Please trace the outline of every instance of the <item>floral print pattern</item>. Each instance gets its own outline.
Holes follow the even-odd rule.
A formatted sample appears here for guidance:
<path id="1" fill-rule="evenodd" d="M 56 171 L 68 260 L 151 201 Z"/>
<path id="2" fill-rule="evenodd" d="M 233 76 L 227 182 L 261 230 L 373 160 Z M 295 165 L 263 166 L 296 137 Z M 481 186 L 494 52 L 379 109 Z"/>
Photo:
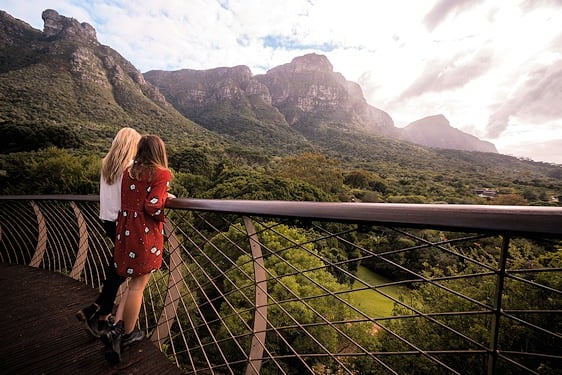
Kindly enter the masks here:
<path id="1" fill-rule="evenodd" d="M 158 169 L 154 173 L 153 179 L 149 182 L 148 174 L 143 175 L 141 180 L 132 180 L 127 169 L 123 175 L 121 198 L 121 208 L 117 220 L 117 232 L 114 257 L 116 270 L 119 275 L 126 277 L 143 275 L 155 271 L 161 267 L 164 242 L 163 230 L 164 214 L 164 206 L 168 195 L 169 183 L 171 179 L 171 174 L 169 170 L 162 170 Z"/>

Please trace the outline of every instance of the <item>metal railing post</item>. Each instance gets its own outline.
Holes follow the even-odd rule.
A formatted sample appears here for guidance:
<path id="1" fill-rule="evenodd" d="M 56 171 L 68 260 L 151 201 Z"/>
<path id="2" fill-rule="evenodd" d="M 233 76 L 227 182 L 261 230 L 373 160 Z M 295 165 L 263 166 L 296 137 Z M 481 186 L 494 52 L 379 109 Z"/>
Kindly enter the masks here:
<path id="1" fill-rule="evenodd" d="M 170 254 L 169 276 L 166 296 L 162 311 L 157 323 L 157 327 L 151 337 L 153 343 L 161 348 L 164 341 L 170 337 L 170 330 L 177 316 L 177 308 L 181 298 L 181 286 L 180 282 L 183 278 L 182 271 L 182 260 L 180 250 L 180 243 L 175 234 L 173 221 L 168 218 L 164 224 L 165 231 L 167 236 L 168 246 Z"/>
<path id="2" fill-rule="evenodd" d="M 508 256 L 510 237 L 506 235 L 503 236 L 502 248 L 499 261 L 498 269 L 496 272 L 497 276 L 492 321 L 490 332 L 490 345 L 488 355 L 488 375 L 493 375 L 497 373 L 498 343 L 500 323 L 500 319 L 502 314 L 502 300 L 505 280 L 506 272 L 506 264 Z"/>
<path id="3" fill-rule="evenodd" d="M 258 375 L 260 371 L 266 339 L 267 313 L 267 285 L 264 261 L 262 251 L 257 236 L 256 231 L 252 222 L 249 217 L 245 216 L 243 218 L 247 233 L 249 237 L 254 267 L 255 291 L 255 306 L 254 317 L 253 334 L 248 361 L 249 361 L 246 371 L 246 375 Z"/>

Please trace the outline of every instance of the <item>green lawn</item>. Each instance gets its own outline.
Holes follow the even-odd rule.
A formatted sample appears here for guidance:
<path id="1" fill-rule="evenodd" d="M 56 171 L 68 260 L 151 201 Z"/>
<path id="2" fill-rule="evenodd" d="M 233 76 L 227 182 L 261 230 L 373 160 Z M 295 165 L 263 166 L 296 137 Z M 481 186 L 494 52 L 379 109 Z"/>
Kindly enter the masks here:
<path id="1" fill-rule="evenodd" d="M 355 307 L 361 310 L 371 317 L 375 317 L 390 316 L 392 311 L 394 302 L 376 291 L 368 289 L 355 291 L 350 294 L 351 300 Z M 390 282 L 391 281 L 371 271 L 367 268 L 360 265 L 357 271 L 357 277 L 372 286 L 374 286 Z M 379 289 L 383 292 L 396 298 L 402 295 L 408 294 L 409 290 L 404 287 L 390 286 Z M 355 281 L 352 287 L 352 290 L 364 288 L 364 284 Z"/>

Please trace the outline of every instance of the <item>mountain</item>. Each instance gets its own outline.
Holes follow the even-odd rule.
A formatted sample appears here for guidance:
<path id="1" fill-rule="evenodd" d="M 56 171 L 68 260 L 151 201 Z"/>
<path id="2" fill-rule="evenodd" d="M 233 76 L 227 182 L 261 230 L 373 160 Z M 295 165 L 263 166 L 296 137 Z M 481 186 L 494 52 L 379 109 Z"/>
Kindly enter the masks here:
<path id="1" fill-rule="evenodd" d="M 289 63 L 272 68 L 264 74 L 254 76 L 248 66 L 224 67 L 206 70 L 149 71 L 143 74 L 147 81 L 158 87 L 170 103 L 184 115 L 210 130 L 233 137 L 243 143 L 258 146 L 264 143 L 270 145 L 273 139 L 284 139 L 283 144 L 273 143 L 275 148 L 289 150 L 291 145 L 300 149 L 311 144 L 322 147 L 334 141 L 326 138 L 340 137 L 349 138 L 352 133 L 361 139 L 384 136 L 429 147 L 498 153 L 494 145 L 452 127 L 443 115 L 428 117 L 414 122 L 402 129 L 396 128 L 390 115 L 367 103 L 358 84 L 347 80 L 339 73 L 334 72 L 332 65 L 326 56 L 312 53 L 295 58 Z"/>
<path id="2" fill-rule="evenodd" d="M 304 56 L 294 58 L 291 62 L 271 69 L 265 75 L 257 75 L 256 79 L 267 87 L 270 93 L 272 105 L 276 107 L 284 115 L 287 122 L 305 134 L 315 133 L 324 128 L 336 128 L 359 131 L 371 134 L 390 135 L 394 134 L 394 122 L 387 113 L 368 104 L 364 98 L 360 86 L 356 83 L 348 81 L 339 73 L 334 72 L 332 65 L 325 56 L 312 53 Z"/>
<path id="3" fill-rule="evenodd" d="M 45 10 L 42 14 L 44 30 L 40 31 L 0 10 L 0 95 L 0 143 L 4 152 L 32 149 L 38 143 L 43 146 L 51 144 L 63 147 L 81 145 L 95 146 L 102 140 L 113 137 L 117 130 L 124 126 L 131 126 L 143 132 L 154 132 L 168 139 L 184 138 L 196 142 L 206 143 L 211 141 L 217 146 L 225 142 L 221 138 L 184 117 L 169 103 L 156 87 L 146 81 L 141 73 L 115 50 L 98 42 L 95 30 L 91 25 L 60 15 L 55 10 Z M 69 144 L 70 140 L 80 140 Z"/>
<path id="4" fill-rule="evenodd" d="M 253 77 L 250 69 L 246 66 L 224 67 L 207 70 L 196 70 L 184 69 L 176 71 L 150 71 L 143 74 L 146 80 L 160 89 L 170 103 L 184 115 L 210 130 L 255 148 L 288 152 L 311 148 L 310 144 L 306 138 L 287 123 L 283 115 L 272 105 L 272 101 L 268 88 Z"/>
<path id="5" fill-rule="evenodd" d="M 272 154 L 299 152 L 327 147 L 339 153 L 349 144 L 364 143 L 363 150 L 376 145 L 381 136 L 408 141 L 426 146 L 495 152 L 495 147 L 449 126 L 447 121 L 418 121 L 403 129 L 395 128 L 391 115 L 367 103 L 358 84 L 347 80 L 334 70 L 326 55 L 310 54 L 294 58 L 291 62 L 270 69 L 266 74 L 254 75 L 247 66 L 223 67 L 207 70 L 150 71 L 142 74 L 115 50 L 98 42 L 95 29 L 91 25 L 60 15 L 54 10 L 43 11 L 44 31 L 38 30 L 0 10 L 0 56 L 6 56 L 0 60 L 0 104 L 1 144 L 4 151 L 15 151 L 37 146 L 42 141 L 64 147 L 74 147 L 89 139 L 91 144 L 112 136 L 119 127 L 132 126 L 144 132 L 155 132 L 170 140 L 186 140 L 216 145 L 238 144 Z"/>
<path id="6" fill-rule="evenodd" d="M 210 130 L 232 137 L 240 142 L 258 147 L 264 145 L 280 150 L 302 149 L 317 143 L 327 136 L 327 131 L 356 132 L 381 135 L 395 135 L 395 129 L 391 117 L 383 111 L 372 106 L 367 103 L 358 84 L 348 81 L 339 73 L 334 73 L 331 64 L 324 55 L 310 54 L 296 58 L 290 63 L 273 68 L 265 74 L 254 76 L 247 66 L 223 67 L 206 70 L 185 69 L 174 71 L 150 71 L 143 73 L 146 80 L 160 89 L 170 103 L 183 114 Z"/>
<path id="7" fill-rule="evenodd" d="M 422 145 L 434 148 L 454 149 L 459 150 L 487 152 L 497 153 L 498 152 L 494 144 L 481 140 L 474 136 L 459 130 L 451 126 L 449 122 L 443 115 L 439 115 L 429 116 L 411 123 L 399 131 L 398 137 L 403 140 Z"/>
<path id="8" fill-rule="evenodd" d="M 338 128 L 375 134 L 394 135 L 395 129 L 391 117 L 383 111 L 369 105 L 365 100 L 358 84 L 345 80 L 341 74 L 333 72 L 332 65 L 324 55 L 310 54 L 296 58 L 290 63 L 273 68 L 265 74 L 253 76 L 248 66 L 224 67 L 207 70 L 149 71 L 144 74 L 146 80 L 156 86 L 177 109 L 186 116 L 193 119 L 209 129 L 238 137 L 249 128 L 262 126 L 269 124 L 303 141 L 302 135 L 308 135 L 320 132 L 327 128 Z M 238 121 L 217 121 L 216 111 L 220 112 L 229 109 L 228 115 Z"/>

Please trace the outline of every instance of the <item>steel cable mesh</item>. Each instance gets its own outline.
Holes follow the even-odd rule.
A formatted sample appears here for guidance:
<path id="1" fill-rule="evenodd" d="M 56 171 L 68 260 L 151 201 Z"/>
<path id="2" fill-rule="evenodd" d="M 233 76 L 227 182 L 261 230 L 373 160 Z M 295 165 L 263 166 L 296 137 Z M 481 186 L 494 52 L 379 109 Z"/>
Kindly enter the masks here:
<path id="1" fill-rule="evenodd" d="M 469 356 L 480 355 L 478 360 L 483 366 L 487 352 L 487 342 L 479 342 L 477 338 L 472 338 L 463 333 L 463 327 L 472 326 L 472 321 L 482 323 L 482 316 L 491 315 L 492 306 L 469 295 L 458 293 L 446 284 L 460 280 L 467 280 L 471 283 L 494 283 L 496 259 L 476 260 L 452 248 L 457 243 L 487 239 L 492 237 L 476 235 L 431 243 L 421 238 L 417 238 L 422 244 L 398 251 L 382 253 L 383 254 L 415 252 L 422 248 L 434 248 L 473 264 L 474 269 L 464 274 L 423 276 L 409 272 L 414 277 L 403 280 L 402 284 L 424 283 L 450 294 L 458 300 L 468 305 L 463 311 L 420 311 L 415 307 L 384 293 L 383 288 L 401 283 L 391 282 L 377 286 L 367 284 L 349 272 L 350 261 L 332 262 L 321 256 L 316 256 L 322 263 L 308 269 L 296 268 L 280 255 L 295 248 L 303 249 L 309 254 L 314 254 L 304 245 L 340 237 L 339 233 L 330 233 L 315 240 L 301 243 L 295 243 L 275 251 L 268 249 L 266 244 L 261 244 L 270 257 L 275 257 L 287 267 L 288 271 L 282 276 L 269 273 L 268 283 L 273 283 L 282 288 L 286 298 L 277 301 L 270 296 L 269 307 L 277 307 L 289 322 L 284 325 L 273 325 L 268 321 L 268 342 L 282 341 L 288 343 L 285 333 L 295 329 L 309 340 L 310 349 L 315 349 L 310 353 L 296 351 L 294 345 L 289 345 L 287 352 L 281 355 L 267 348 L 265 356 L 280 372 L 284 367 L 283 361 L 296 360 L 309 371 L 316 371 L 306 360 L 323 357 L 333 362 L 340 371 L 354 373 L 355 369 L 346 358 L 360 356 L 373 360 L 383 371 L 394 372 L 379 357 L 398 356 L 400 352 L 370 350 L 348 334 L 343 327 L 350 324 L 365 323 L 372 324 L 380 330 L 385 330 L 384 322 L 421 319 L 433 322 L 435 334 L 445 336 L 450 335 L 458 341 L 461 349 L 448 347 L 428 350 L 420 348 L 406 338 L 396 336 L 397 341 L 410 347 L 403 354 L 424 357 L 429 364 L 450 372 L 463 372 L 450 367 L 443 358 L 450 356 Z M 237 230 L 242 234 L 239 242 L 228 241 L 231 251 L 230 257 L 220 248 L 212 249 L 228 260 L 220 266 L 204 253 L 199 255 L 189 254 L 191 261 L 205 275 L 197 286 L 202 291 L 212 289 L 218 296 L 207 295 L 201 306 L 207 306 L 222 299 L 224 314 L 217 314 L 217 308 L 213 309 L 212 318 L 205 323 L 206 328 L 218 325 L 226 331 L 234 315 L 248 333 L 236 336 L 229 331 L 228 340 L 242 340 L 250 335 L 249 317 L 244 320 L 234 314 L 248 315 L 252 310 L 251 297 L 254 293 L 252 273 L 244 270 L 252 259 L 236 262 L 232 259 L 248 253 L 248 239 L 240 226 Z M 345 295 L 351 291 L 334 291 L 325 288 L 308 275 L 319 270 L 334 270 L 364 284 L 363 288 L 378 292 L 404 309 L 409 310 L 408 314 L 391 317 L 371 317 L 346 300 Z M 357 314 L 355 318 L 334 319 L 319 311 L 310 302 L 328 298 Z M 328 327 L 341 347 L 354 347 L 354 352 L 330 349 L 312 332 L 315 327 Z M 298 276 L 318 287 L 313 294 L 305 296 L 296 294 L 286 285 L 285 279 Z M 287 307 L 296 303 L 303 306 L 302 314 L 311 313 L 317 321 L 302 323 L 298 317 L 290 313 Z M 234 282 L 228 275 L 235 272 L 243 275 L 248 285 Z M 364 253 L 358 260 L 376 257 L 385 261 L 384 257 L 363 248 Z M 221 341 L 211 332 L 213 344 L 202 344 L 208 347 L 213 346 L 220 351 Z M 236 308 L 233 301 L 241 300 L 251 304 L 244 309 Z M 216 282 L 218 275 L 224 277 L 224 291 Z M 214 231 L 218 231 L 217 227 L 199 216 L 199 222 L 205 222 Z M 231 360 L 230 369 L 238 361 L 245 364 L 245 358 Z M 265 226 L 262 232 L 275 232 L 275 225 L 270 227 Z M 193 247 L 201 252 L 203 247 L 198 245 Z M 205 242 L 210 238 L 201 236 Z M 219 355 L 224 361 L 224 352 Z M 192 332 L 198 332 L 195 326 Z M 215 365 L 215 371 L 221 365 Z M 218 236 L 225 236 L 222 231 Z M 192 236 L 191 243 L 196 243 Z"/>
<path id="2" fill-rule="evenodd" d="M 280 255 L 295 248 L 304 249 L 310 254 L 305 245 L 340 237 L 339 233 L 331 233 L 312 241 L 293 244 L 275 251 L 267 248 L 266 244 L 261 244 L 270 257 L 275 257 L 290 270 L 281 276 L 269 273 L 268 283 L 276 284 L 285 291 L 286 298 L 281 300 L 270 298 L 269 307 L 277 307 L 289 322 L 284 325 L 273 325 L 268 321 L 268 342 L 283 341 L 286 345 L 289 341 L 284 333 L 296 329 L 311 342 L 312 353 L 298 352 L 293 345 L 289 345 L 286 353 L 281 355 L 266 347 L 265 363 L 275 364 L 277 371 L 283 371 L 286 361 L 295 360 L 308 370 L 317 371 L 307 362 L 309 358 L 326 358 L 333 362 L 337 368 L 345 373 L 354 373 L 355 369 L 346 358 L 358 356 L 374 360 L 380 371 L 392 372 L 380 357 L 400 356 L 400 352 L 370 350 L 354 339 L 343 329 L 346 325 L 367 322 L 383 330 L 385 322 L 420 319 L 432 322 L 434 334 L 456 339 L 459 347 L 423 349 L 404 337 L 396 337 L 397 341 L 410 347 L 401 353 L 410 356 L 424 357 L 429 364 L 444 371 L 462 373 L 462 368 L 453 369 L 447 365 L 446 357 L 479 356 L 476 360 L 484 366 L 489 343 L 481 337 L 472 338 L 463 333 L 465 328 L 488 319 L 487 326 L 493 307 L 485 300 L 481 301 L 473 296 L 456 292 L 447 284 L 461 280 L 471 283 L 495 283 L 495 269 L 498 259 L 474 259 L 455 248 L 465 242 L 487 240 L 493 240 L 494 236 L 472 235 L 430 243 L 422 238 L 417 238 L 421 244 L 397 251 L 380 253 L 385 255 L 418 251 L 422 248 L 431 248 L 456 257 L 472 265 L 472 269 L 456 270 L 465 273 L 450 275 L 433 275 L 429 277 L 409 272 L 410 276 L 402 284 L 425 283 L 458 299 L 450 304 L 466 303 L 463 311 L 420 311 L 415 307 L 384 293 L 383 288 L 401 283 L 391 282 L 377 286 L 365 284 L 364 288 L 379 292 L 403 308 L 411 311 L 406 315 L 391 317 L 372 317 L 345 300 L 345 295 L 351 292 L 329 291 L 307 274 L 320 270 L 334 270 L 351 277 L 349 270 L 350 261 L 332 262 L 321 256 L 316 256 L 323 263 L 307 269 L 296 268 Z M 236 262 L 232 260 L 249 253 L 248 240 L 241 226 L 237 229 L 241 235 L 239 242 L 228 241 L 230 256 L 224 249 L 212 248 L 216 252 L 228 260 L 220 265 L 204 252 L 204 246 L 197 245 L 193 233 L 188 235 L 193 246 L 188 258 L 203 274 L 201 281 L 196 283 L 200 291 L 210 291 L 203 299 L 202 308 L 222 300 L 223 314 L 217 314 L 218 309 L 214 308 L 205 324 L 199 327 L 193 326 L 189 329 L 196 334 L 202 329 L 217 326 L 227 332 L 232 320 L 236 319 L 247 332 L 236 336 L 230 331 L 226 336 L 229 343 L 234 340 L 235 346 L 241 347 L 235 340 L 243 340 L 250 335 L 249 317 L 242 319 L 236 313 L 248 316 L 252 309 L 251 302 L 254 291 L 253 274 L 243 268 L 251 263 L 252 259 Z M 355 318 L 330 319 L 311 305 L 310 301 L 318 300 L 328 298 L 357 313 Z M 314 335 L 313 327 L 330 327 L 342 347 L 354 347 L 354 352 L 328 349 L 320 338 Z M 297 275 L 320 288 L 308 296 L 296 295 L 283 280 Z M 297 315 L 291 315 L 287 307 L 296 302 L 304 307 L 303 314 L 310 313 L 315 317 L 316 322 L 302 323 Z M 222 341 L 212 332 L 203 332 L 203 337 L 208 333 L 214 338 L 202 346 L 219 352 L 219 358 L 226 359 L 220 348 Z M 384 261 L 384 257 L 362 248 L 363 254 L 358 260 L 376 257 Z M 204 222 L 219 236 L 225 236 L 215 225 L 199 216 L 198 223 Z M 244 276 L 247 285 L 234 282 L 229 274 L 235 272 Z M 245 357 L 238 358 L 235 352 L 228 368 L 232 368 L 239 361 L 245 365 Z M 267 231 L 279 234 L 274 226 L 262 228 L 262 233 Z M 251 304 L 245 308 L 242 302 L 237 309 L 233 301 L 241 301 Z M 210 236 L 205 237 L 199 229 L 200 238 L 208 244 Z M 223 276 L 224 290 L 216 282 Z M 205 317 L 203 309 L 198 309 L 199 317 Z M 191 277 L 196 277 L 197 271 L 191 271 Z M 221 365 L 210 365 L 216 371 Z M 352 281 L 363 282 L 358 277 Z M 189 349 L 194 353 L 200 349 Z"/>
<path id="3" fill-rule="evenodd" d="M 0 220 L 1 225 L 0 230 L 0 250 L 0 260 L 5 263 L 24 264 L 29 264 L 33 256 L 39 235 L 37 221 L 33 208 L 28 200 L 15 200 L 11 201 L 1 201 Z"/>
<path id="4" fill-rule="evenodd" d="M 331 296 L 337 299 L 336 303 L 343 303 L 348 308 L 353 309 L 357 313 L 359 318 L 364 319 L 367 321 L 373 320 L 368 315 L 358 309 L 351 303 L 339 297 L 337 297 L 335 293 L 328 293 L 321 296 Z M 434 357 L 432 357 L 426 353 L 415 347 L 415 345 L 410 343 L 406 340 L 402 338 L 398 337 L 397 338 L 401 339 L 404 343 L 408 343 L 412 348 L 419 351 L 419 353 L 425 355 L 427 359 L 431 360 L 444 367 L 447 368 L 447 365 L 446 365 Z M 357 341 L 347 336 L 346 339 L 350 340 L 349 345 L 352 345 L 361 348 Z M 382 292 L 381 289 L 373 289 L 385 297 L 390 299 L 394 299 L 392 297 Z M 325 259 L 322 259 L 326 267 L 330 267 L 334 268 L 334 265 Z M 385 329 L 384 325 L 374 323 L 373 327 L 376 329 Z M 361 355 L 369 354 L 369 352 L 363 349 L 363 352 L 355 353 Z M 307 274 L 302 269 L 298 271 Z M 329 325 L 335 322 L 327 322 Z M 368 285 L 369 289 L 373 286 Z M 337 266 L 335 268 L 341 271 Z M 334 355 L 333 353 L 329 353 L 330 355 Z M 314 269 L 309 271 L 315 271 Z M 356 277 L 354 281 L 357 281 Z M 395 302 L 399 302 L 397 299 Z"/>
<path id="5" fill-rule="evenodd" d="M 82 272 L 79 276 L 83 282 L 95 288 L 100 288 L 105 277 L 105 265 L 109 264 L 109 260 L 112 252 L 112 242 L 106 237 L 105 232 L 101 224 L 99 217 L 99 206 L 98 202 L 78 201 L 75 202 L 76 208 L 84 220 L 80 225 L 84 226 L 83 230 L 87 232 L 87 243 L 83 244 L 88 250 L 81 266 Z"/>
<path id="6" fill-rule="evenodd" d="M 428 228 L 419 229 L 322 220 L 251 216 L 256 235 L 250 235 L 242 215 L 168 208 L 167 249 L 162 269 L 154 273 L 145 292 L 139 325 L 151 335 L 151 339 L 184 373 L 277 374 L 281 373 L 350 374 L 456 373 L 461 374 L 501 373 L 555 373 L 562 366 L 562 263 L 559 257 L 560 241 L 556 239 L 513 237 L 498 233 L 461 233 Z M 95 288 L 99 287 L 110 250 L 97 216 L 97 201 L 48 201 L 0 200 L 1 262 L 30 264 L 41 242 L 40 219 L 48 229 L 40 266 L 63 273 L 75 272 L 78 249 L 87 246 L 88 254 L 81 267 L 80 279 Z M 256 298 L 261 292 L 267 296 L 265 305 L 256 306 Z M 505 270 L 500 264 L 501 252 L 506 252 Z M 257 281 L 258 270 L 265 274 L 263 282 Z"/>

